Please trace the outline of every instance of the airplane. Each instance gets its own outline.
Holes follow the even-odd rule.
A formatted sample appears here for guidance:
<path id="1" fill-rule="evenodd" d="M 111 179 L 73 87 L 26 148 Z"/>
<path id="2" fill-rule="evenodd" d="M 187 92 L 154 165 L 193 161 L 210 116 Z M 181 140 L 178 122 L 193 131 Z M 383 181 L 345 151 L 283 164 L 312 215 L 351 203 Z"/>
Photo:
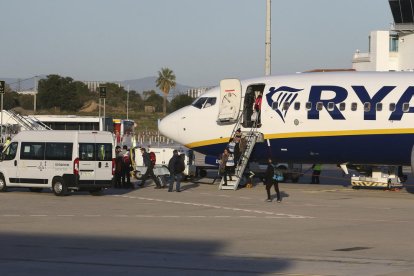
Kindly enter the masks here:
<path id="1" fill-rule="evenodd" d="M 250 157 L 254 159 L 265 159 L 270 157 L 276 162 L 310 163 L 355 165 L 362 164 L 405 166 L 413 166 L 414 124 L 414 72 L 317 72 L 270 76 L 250 79 L 241 81 L 237 79 L 226 79 L 221 81 L 220 86 L 210 89 L 199 97 L 190 105 L 182 108 L 168 115 L 159 122 L 159 132 L 189 148 L 207 155 L 219 156 L 227 145 L 235 127 L 240 127 L 243 133 L 255 128 L 255 132 L 260 133 L 264 139 L 264 143 L 256 143 Z M 254 100 L 259 93 L 263 94 L 261 109 L 261 124 L 255 125 L 251 118 Z"/>

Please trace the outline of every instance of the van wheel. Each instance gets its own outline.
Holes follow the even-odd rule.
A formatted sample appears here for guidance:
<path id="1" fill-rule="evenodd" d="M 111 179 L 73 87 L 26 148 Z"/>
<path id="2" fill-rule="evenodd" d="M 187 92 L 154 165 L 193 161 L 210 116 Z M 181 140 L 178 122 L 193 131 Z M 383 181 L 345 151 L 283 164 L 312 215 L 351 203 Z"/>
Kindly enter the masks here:
<path id="1" fill-rule="evenodd" d="M 6 182 L 5 181 L 3 176 L 0 176 L 0 192 L 6 192 L 7 190 Z"/>
<path id="2" fill-rule="evenodd" d="M 52 189 L 55 195 L 58 196 L 63 196 L 67 195 L 67 191 L 68 192 L 66 184 L 64 183 L 62 178 L 58 177 L 59 178 L 55 178 L 52 183 Z"/>
<path id="3" fill-rule="evenodd" d="M 95 188 L 97 189 L 89 190 L 89 193 L 94 196 L 99 196 L 103 195 L 103 189 L 101 188 Z"/>
<path id="4" fill-rule="evenodd" d="M 32 187 L 28 189 L 32 192 L 34 192 L 38 193 L 42 192 L 43 189 L 41 188 L 36 188 Z"/>

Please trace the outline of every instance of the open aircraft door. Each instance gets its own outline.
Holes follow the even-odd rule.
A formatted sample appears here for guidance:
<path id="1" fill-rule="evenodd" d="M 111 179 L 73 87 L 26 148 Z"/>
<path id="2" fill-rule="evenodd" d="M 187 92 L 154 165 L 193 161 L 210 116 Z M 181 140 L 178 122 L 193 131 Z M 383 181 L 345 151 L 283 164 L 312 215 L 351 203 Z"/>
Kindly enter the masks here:
<path id="1" fill-rule="evenodd" d="M 220 81 L 220 91 L 219 108 L 219 112 L 217 122 L 219 124 L 225 124 L 234 123 L 237 121 L 240 108 L 242 95 L 241 94 L 241 84 L 240 80 L 236 79 L 225 79 Z"/>

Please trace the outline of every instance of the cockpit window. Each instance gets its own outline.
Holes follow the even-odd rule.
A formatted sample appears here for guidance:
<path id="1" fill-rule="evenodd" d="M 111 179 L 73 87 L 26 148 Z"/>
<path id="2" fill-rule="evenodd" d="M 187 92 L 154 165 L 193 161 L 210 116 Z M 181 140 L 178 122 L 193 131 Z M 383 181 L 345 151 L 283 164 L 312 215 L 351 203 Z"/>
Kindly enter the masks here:
<path id="1" fill-rule="evenodd" d="M 216 101 L 216 97 L 210 97 L 212 98 L 207 98 L 207 99 L 205 103 L 203 108 L 205 108 L 215 105 Z"/>
<path id="2" fill-rule="evenodd" d="M 201 97 L 197 99 L 192 103 L 192 107 L 193 106 L 200 109 L 203 108 L 204 105 L 207 99 L 206 97 Z"/>
<path id="3" fill-rule="evenodd" d="M 192 103 L 192 107 L 193 106 L 200 109 L 207 108 L 212 106 L 215 105 L 217 97 L 201 97 L 197 99 Z"/>

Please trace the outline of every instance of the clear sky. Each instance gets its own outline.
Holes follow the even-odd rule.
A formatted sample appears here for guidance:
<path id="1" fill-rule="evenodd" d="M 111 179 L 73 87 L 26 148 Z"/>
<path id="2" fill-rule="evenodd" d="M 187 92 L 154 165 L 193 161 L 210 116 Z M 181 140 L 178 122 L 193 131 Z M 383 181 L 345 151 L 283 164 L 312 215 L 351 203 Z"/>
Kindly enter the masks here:
<path id="1" fill-rule="evenodd" d="M 124 80 L 155 76 L 162 66 L 174 70 L 178 83 L 193 86 L 217 85 L 220 79 L 231 77 L 246 78 L 264 75 L 265 15 L 267 0 L 66 0 L 0 0 L 0 78 L 25 78 L 40 74 L 56 74 L 73 77 L 78 80 Z M 371 30 L 388 30 L 393 20 L 387 0 L 272 0 L 272 74 L 290 73 L 318 68 L 351 68 L 352 56 L 356 49 L 365 53 L 368 49 L 368 35 Z"/>

